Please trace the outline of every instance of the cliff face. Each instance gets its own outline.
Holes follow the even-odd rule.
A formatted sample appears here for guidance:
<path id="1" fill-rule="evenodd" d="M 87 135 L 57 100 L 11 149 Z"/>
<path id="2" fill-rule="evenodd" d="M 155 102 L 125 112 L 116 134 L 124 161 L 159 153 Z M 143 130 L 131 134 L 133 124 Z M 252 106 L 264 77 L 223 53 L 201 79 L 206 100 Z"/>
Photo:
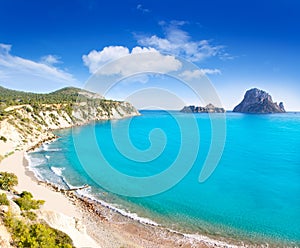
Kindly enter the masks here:
<path id="1" fill-rule="evenodd" d="M 13 151 L 27 149 L 37 145 L 42 141 L 51 139 L 56 137 L 51 130 L 64 128 L 68 128 L 73 126 L 82 125 L 94 120 L 100 120 L 119 119 L 132 116 L 140 115 L 138 111 L 129 103 L 116 101 L 106 100 L 99 96 L 99 97 L 94 94 L 88 96 L 85 92 L 85 96 L 79 101 L 65 102 L 53 104 L 44 104 L 40 101 L 31 104 L 13 105 L 5 108 L 1 110 L 0 121 L 0 160 L 6 155 Z"/>
<path id="2" fill-rule="evenodd" d="M 215 105 L 209 104 L 205 107 L 197 106 L 196 107 L 192 105 L 193 106 L 186 106 L 179 112 L 190 113 L 224 113 L 225 111 L 225 109 L 223 108 L 213 106 Z"/>
<path id="3" fill-rule="evenodd" d="M 236 106 L 233 110 L 233 112 L 248 113 L 260 113 L 264 114 L 271 113 L 284 113 L 285 111 L 282 101 L 279 105 L 275 102 L 273 102 L 272 97 L 266 92 L 265 91 L 254 88 L 255 89 L 251 89 L 246 92 L 244 98 L 240 104 Z"/>

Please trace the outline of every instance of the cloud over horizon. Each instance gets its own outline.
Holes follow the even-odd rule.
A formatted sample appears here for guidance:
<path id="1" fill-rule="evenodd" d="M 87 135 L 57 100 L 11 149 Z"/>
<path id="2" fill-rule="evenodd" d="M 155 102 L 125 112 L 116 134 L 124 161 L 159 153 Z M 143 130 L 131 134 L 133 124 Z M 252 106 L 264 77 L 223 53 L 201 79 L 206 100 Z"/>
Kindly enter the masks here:
<path id="1" fill-rule="evenodd" d="M 218 69 L 200 69 L 196 70 L 192 70 L 194 71 L 188 70 L 186 70 L 178 75 L 187 80 L 200 78 L 201 77 L 205 75 L 221 74 L 221 71 Z"/>
<path id="2" fill-rule="evenodd" d="M 154 72 L 167 73 L 171 71 L 177 71 L 181 66 L 181 62 L 173 56 L 168 55 L 164 55 L 155 49 L 150 47 L 149 48 L 136 46 L 130 51 L 127 47 L 121 46 L 108 46 L 99 51 L 93 50 L 88 54 L 82 56 L 83 61 L 85 65 L 89 68 L 90 73 L 95 73 L 105 75 L 122 74 L 120 75 L 127 76 L 133 74 L 137 71 L 150 72 Z M 106 65 L 105 71 L 103 70 L 98 71 L 99 68 L 107 63 L 115 60 L 115 63 L 111 63 Z M 126 57 L 131 55 L 131 57 L 126 59 Z"/>
<path id="3" fill-rule="evenodd" d="M 40 61 L 42 63 L 48 65 L 53 65 L 63 63 L 60 61 L 60 57 L 57 57 L 59 56 L 48 54 L 50 55 L 43 56 Z"/>
<path id="4" fill-rule="evenodd" d="M 189 33 L 183 30 L 182 27 L 188 23 L 184 21 L 171 21 L 169 24 L 163 21 L 159 23 L 164 31 L 165 37 L 160 37 L 156 35 L 148 36 L 137 36 L 138 44 L 143 46 L 152 47 L 163 53 L 171 54 L 182 57 L 192 62 L 196 62 L 201 61 L 207 58 L 218 56 L 223 58 L 225 53 L 223 52 L 224 46 L 218 45 L 214 45 L 211 41 L 206 39 L 193 41 Z"/>
<path id="5" fill-rule="evenodd" d="M 180 57 L 192 62 L 199 62 L 211 57 L 219 57 L 221 60 L 230 55 L 224 52 L 223 46 L 211 44 L 213 43 L 208 40 L 202 40 L 194 41 L 189 34 L 180 28 L 188 23 L 184 21 L 173 21 L 169 22 L 169 23 L 162 21 L 158 24 L 164 29 L 165 37 L 161 38 L 156 35 L 148 36 L 136 36 L 137 42 L 140 46 L 136 46 L 131 50 L 125 46 L 107 46 L 100 50 L 91 50 L 88 54 L 81 56 L 85 66 L 88 67 L 90 73 L 92 74 L 107 63 L 129 55 L 147 53 L 151 52 L 154 55 L 144 60 L 139 60 L 139 65 L 133 61 L 129 61 L 129 63 L 117 66 L 115 63 L 113 68 L 106 68 L 106 72 L 101 71 L 98 73 L 107 74 L 127 74 L 131 71 L 130 67 L 140 67 L 140 69 L 144 68 L 146 70 L 155 71 L 160 67 L 160 71 L 165 73 L 179 69 L 181 62 L 175 57 Z M 219 69 L 200 69 L 199 71 L 191 73 L 192 72 L 186 72 L 186 77 L 193 77 L 211 74 L 220 74 Z M 138 3 L 137 9 L 142 9 L 142 5 Z"/>
<path id="6" fill-rule="evenodd" d="M 60 62 L 57 56 L 52 55 L 48 55 L 42 58 L 40 62 L 38 62 L 17 56 L 11 54 L 12 45 L 0 43 L 0 79 L 7 83 L 14 84 L 20 83 L 19 80 L 21 80 L 25 83 L 29 80 L 33 82 L 46 84 L 48 83 L 68 85 L 73 84 L 78 84 L 78 82 L 73 75 L 53 65 Z"/>

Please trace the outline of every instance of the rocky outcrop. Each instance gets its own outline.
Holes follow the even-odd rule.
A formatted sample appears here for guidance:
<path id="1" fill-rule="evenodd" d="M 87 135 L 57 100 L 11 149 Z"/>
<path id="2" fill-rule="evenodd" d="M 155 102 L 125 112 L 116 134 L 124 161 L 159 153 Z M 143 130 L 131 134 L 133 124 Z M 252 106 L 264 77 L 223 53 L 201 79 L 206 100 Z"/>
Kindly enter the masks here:
<path id="1" fill-rule="evenodd" d="M 275 113 L 284 113 L 285 111 L 284 107 L 282 102 L 279 103 L 279 105 L 275 102 L 273 102 L 272 97 L 266 92 L 262 90 L 255 88 L 248 90 L 245 94 L 244 98 L 240 104 L 236 106 L 233 110 L 233 112 L 248 113 L 258 113 L 262 114 Z"/>
<path id="2" fill-rule="evenodd" d="M 282 112 L 286 112 L 282 101 L 281 103 L 280 101 L 279 106 L 279 107 Z"/>
<path id="3" fill-rule="evenodd" d="M 77 219 L 78 218 L 68 216 L 61 213 L 42 209 L 44 210 L 39 210 L 36 212 L 38 215 L 39 219 L 43 220 L 44 221 L 51 227 L 56 229 L 61 230 L 65 233 L 70 237 L 71 237 L 75 247 L 98 247 L 98 244 L 88 236 L 86 232 L 86 228 L 83 224 L 81 220 Z"/>
<path id="4" fill-rule="evenodd" d="M 194 105 L 189 106 L 185 106 L 180 112 L 189 113 L 224 113 L 225 111 L 225 109 L 224 108 L 216 107 L 212 104 L 208 104 L 208 105 L 204 107 L 198 106 L 192 106 Z"/>

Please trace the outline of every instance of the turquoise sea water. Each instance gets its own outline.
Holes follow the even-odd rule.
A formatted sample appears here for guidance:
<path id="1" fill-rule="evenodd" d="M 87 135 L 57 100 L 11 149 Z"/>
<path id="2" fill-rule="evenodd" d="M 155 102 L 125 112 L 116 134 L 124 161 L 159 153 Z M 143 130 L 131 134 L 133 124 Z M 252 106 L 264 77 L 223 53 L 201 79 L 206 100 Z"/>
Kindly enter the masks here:
<path id="1" fill-rule="evenodd" d="M 226 143 L 220 162 L 211 177 L 203 183 L 199 183 L 198 177 L 208 152 L 211 141 L 211 126 L 209 116 L 205 114 L 185 114 L 177 112 L 151 111 L 142 111 L 142 116 L 116 121 L 105 121 L 71 129 L 56 131 L 60 138 L 51 144 L 45 144 L 38 150 L 30 154 L 30 165 L 38 175 L 44 179 L 63 186 L 67 184 L 75 186 L 87 183 L 93 187 L 83 193 L 104 200 L 130 212 L 183 232 L 201 233 L 254 240 L 277 242 L 300 245 L 300 113 L 294 113 L 267 115 L 248 115 L 232 113 L 226 113 Z M 74 137 L 84 151 L 80 153 L 89 159 L 88 167 L 95 173 L 101 173 L 100 169 L 94 168 L 97 164 L 87 133 L 94 130 L 98 145 L 106 159 L 114 168 L 127 175 L 143 177 L 157 174 L 167 169 L 177 156 L 182 144 L 180 127 L 176 121 L 176 117 L 185 118 L 196 118 L 200 134 L 200 149 L 194 165 L 187 175 L 174 187 L 160 194 L 143 198 L 118 196 L 107 192 L 90 178 L 81 164 L 74 146 Z M 136 149 L 145 150 L 150 147 L 149 133 L 156 128 L 163 130 L 166 142 L 163 152 L 155 158 L 146 163 L 132 160 L 122 155 L 122 151 L 118 150 L 114 142 L 119 137 L 112 138 L 112 128 L 119 131 L 114 134 L 121 136 L 128 133 L 127 126 L 129 121 L 129 138 Z M 193 145 L 193 140 L 188 140 L 185 145 Z"/>

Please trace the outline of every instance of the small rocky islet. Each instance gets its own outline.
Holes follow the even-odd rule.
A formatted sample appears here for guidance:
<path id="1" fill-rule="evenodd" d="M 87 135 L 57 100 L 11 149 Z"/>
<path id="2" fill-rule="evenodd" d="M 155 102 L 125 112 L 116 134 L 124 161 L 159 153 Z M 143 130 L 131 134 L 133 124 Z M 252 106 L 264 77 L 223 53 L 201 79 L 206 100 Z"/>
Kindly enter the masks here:
<path id="1" fill-rule="evenodd" d="M 191 105 L 192 106 L 186 106 L 179 112 L 188 113 L 224 113 L 225 111 L 225 109 L 224 108 L 216 107 L 212 104 L 208 104 L 208 105 L 204 107 Z"/>
<path id="2" fill-rule="evenodd" d="M 284 113 L 286 112 L 282 101 L 278 105 L 277 102 L 273 102 L 271 95 L 264 91 L 256 88 L 252 88 L 246 92 L 243 99 L 233 110 L 233 112 L 241 113 L 258 114 Z M 191 105 L 189 106 L 184 106 L 180 112 L 187 113 L 224 113 L 225 109 L 221 107 L 216 107 L 212 104 L 208 104 L 208 105 L 204 107 Z"/>

